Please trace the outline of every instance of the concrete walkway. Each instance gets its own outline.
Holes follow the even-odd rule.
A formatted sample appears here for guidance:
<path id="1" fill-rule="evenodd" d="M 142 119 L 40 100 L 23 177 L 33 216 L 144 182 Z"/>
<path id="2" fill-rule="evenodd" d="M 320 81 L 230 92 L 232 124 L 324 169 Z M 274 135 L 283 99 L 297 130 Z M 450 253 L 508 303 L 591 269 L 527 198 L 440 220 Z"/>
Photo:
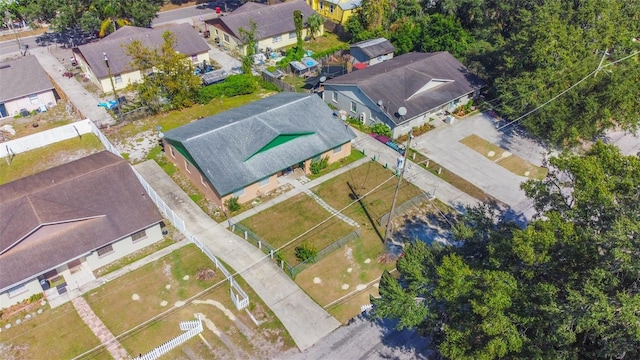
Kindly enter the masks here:
<path id="1" fill-rule="evenodd" d="M 334 208 L 327 203 L 322 199 L 316 195 L 310 190 L 306 190 L 304 193 L 313 199 L 317 203 L 326 210 L 333 215 L 336 215 L 337 218 L 343 221 L 349 225 L 355 227 L 359 227 L 358 223 L 354 220 L 339 212 Z"/>
<path id="2" fill-rule="evenodd" d="M 98 99 L 91 93 L 85 89 L 83 85 L 74 78 L 67 78 L 62 75 L 67 70 L 66 68 L 68 59 L 71 54 L 71 50 L 63 50 L 56 48 L 52 48 L 54 44 L 49 47 L 34 47 L 29 50 L 32 55 L 36 56 L 39 62 L 47 73 L 65 94 L 74 107 L 80 111 L 85 118 L 89 118 L 99 127 L 115 124 L 115 121 L 103 107 L 98 107 L 98 103 L 104 100 Z M 68 55 L 61 63 L 53 52 Z"/>
<path id="3" fill-rule="evenodd" d="M 72 301 L 74 307 L 79 315 L 85 323 L 92 331 L 109 352 L 114 359 L 120 360 L 129 359 L 128 353 L 115 338 L 112 333 L 108 330 L 104 324 L 96 315 L 83 297 L 75 297 Z"/>
<path id="4" fill-rule="evenodd" d="M 480 201 L 467 194 L 436 176 L 427 170 L 408 160 L 404 175 L 405 179 L 427 193 L 432 194 L 441 201 L 449 205 L 459 211 L 463 211 L 466 206 L 472 206 L 478 204 Z M 394 150 L 365 133 L 352 129 L 356 133 L 357 137 L 353 144 L 356 149 L 363 151 L 369 158 L 376 157 L 376 161 L 383 165 L 387 164 L 389 168 L 395 169 L 397 165 L 397 161 L 400 154 Z"/>
<path id="5" fill-rule="evenodd" d="M 300 350 L 306 349 L 340 326 L 340 322 L 331 316 L 307 295 L 270 259 L 257 248 L 225 229 L 224 224 L 217 224 L 192 201 L 154 161 L 146 161 L 134 167 L 166 203 L 184 220 L 188 230 L 195 236 L 217 256 L 240 274 L 283 324 Z"/>

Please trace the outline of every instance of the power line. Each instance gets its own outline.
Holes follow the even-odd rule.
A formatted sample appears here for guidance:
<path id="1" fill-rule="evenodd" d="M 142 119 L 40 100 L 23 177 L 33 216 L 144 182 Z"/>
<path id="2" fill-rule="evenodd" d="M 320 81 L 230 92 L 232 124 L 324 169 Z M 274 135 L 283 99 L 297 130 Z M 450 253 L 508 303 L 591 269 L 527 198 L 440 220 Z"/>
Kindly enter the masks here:
<path id="1" fill-rule="evenodd" d="M 607 67 L 630 58 L 636 55 L 640 54 L 640 51 L 638 51 L 613 62 L 603 65 L 600 64 L 597 68 L 581 79 L 580 80 L 547 101 L 510 122 L 498 128 L 497 130 L 501 130 L 519 121 L 540 109 L 566 93 L 586 80 L 593 75 L 598 73 L 601 70 Z"/>

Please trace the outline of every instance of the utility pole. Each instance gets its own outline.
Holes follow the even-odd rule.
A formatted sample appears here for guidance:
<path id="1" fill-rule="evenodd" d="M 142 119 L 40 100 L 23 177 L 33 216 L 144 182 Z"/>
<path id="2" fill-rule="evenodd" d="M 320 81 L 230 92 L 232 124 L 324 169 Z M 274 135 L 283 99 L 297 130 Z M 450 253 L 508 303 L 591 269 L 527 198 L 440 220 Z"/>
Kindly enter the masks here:
<path id="1" fill-rule="evenodd" d="M 24 57 L 26 54 L 26 50 L 23 52 L 22 46 L 17 32 L 13 23 L 13 19 L 9 11 L 5 11 L 5 16 L 7 16 L 8 22 L 11 29 L 14 34 L 19 50 L 22 54 Z"/>
<path id="2" fill-rule="evenodd" d="M 114 81 L 112 75 L 110 67 L 109 60 L 106 53 L 104 52 L 103 51 L 104 59 L 105 63 L 108 70 L 108 74 L 112 87 L 116 104 L 116 106 L 118 110 L 118 117 L 122 117 L 123 116 L 120 104 L 115 87 Z"/>
<path id="3" fill-rule="evenodd" d="M 398 244 L 391 238 L 392 230 L 392 222 L 393 216 L 395 209 L 398 195 L 399 191 L 402 181 L 405 170 L 407 167 L 407 155 L 409 151 L 410 147 L 411 140 L 413 136 L 412 133 L 413 129 L 409 132 L 406 146 L 404 156 L 403 154 L 404 160 L 402 163 L 402 168 L 400 172 L 397 185 L 395 190 L 389 215 L 386 227 L 385 236 L 385 244 L 390 241 L 394 244 Z"/>

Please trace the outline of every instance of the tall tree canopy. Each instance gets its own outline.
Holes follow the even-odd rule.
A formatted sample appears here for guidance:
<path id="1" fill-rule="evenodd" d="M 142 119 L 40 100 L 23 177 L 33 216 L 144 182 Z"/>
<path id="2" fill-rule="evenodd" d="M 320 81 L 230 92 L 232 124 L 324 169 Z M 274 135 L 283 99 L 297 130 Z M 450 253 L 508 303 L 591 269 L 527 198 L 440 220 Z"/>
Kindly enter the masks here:
<path id="1" fill-rule="evenodd" d="M 540 215 L 523 230 L 507 222 L 488 205 L 471 209 L 452 230 L 461 246 L 426 246 L 419 241 L 409 245 L 396 265 L 402 277 L 398 279 L 385 273 L 380 284 L 381 299 L 372 299 L 378 316 L 398 318 L 400 327 L 418 327 L 423 333 L 432 337 L 434 343 L 445 357 L 453 359 L 539 358 L 546 359 L 640 359 L 640 200 L 640 157 L 623 156 L 616 147 L 599 142 L 583 156 L 565 154 L 551 160 L 550 174 L 544 181 L 530 181 L 522 186 L 535 203 Z"/>
<path id="2" fill-rule="evenodd" d="M 163 0 L 16 0 L 13 12 L 18 17 L 32 22 L 37 20 L 51 23 L 56 31 L 61 31 L 80 27 L 86 31 L 99 33 L 103 36 L 113 31 L 118 27 L 125 25 L 132 25 L 144 27 L 150 26 L 153 19 L 163 3 Z"/>
<path id="3" fill-rule="evenodd" d="M 609 127 L 618 126 L 633 129 L 640 125 L 640 87 L 635 80 L 640 78 L 640 67 L 637 58 L 613 63 L 640 50 L 640 43 L 631 41 L 640 35 L 640 0 L 614 0 L 603 2 L 599 0 L 437 0 L 429 1 L 407 0 L 364 0 L 360 9 L 344 25 L 356 41 L 382 36 L 387 37 L 396 47 L 399 53 L 414 51 L 449 51 L 489 84 L 488 93 L 493 108 L 510 119 L 514 119 L 537 108 L 558 94 L 579 82 L 572 90 L 522 119 L 522 125 L 537 135 L 558 144 L 569 144 L 582 139 L 591 139 Z M 592 74 L 602 60 L 607 70 Z"/>
<path id="4" fill-rule="evenodd" d="M 135 85 L 141 101 L 151 113 L 155 113 L 167 109 L 180 109 L 193 105 L 198 91 L 201 86 L 201 78 L 194 74 L 194 67 L 190 59 L 175 50 L 175 35 L 169 31 L 164 31 L 163 36 L 164 42 L 160 48 L 150 48 L 145 46 L 138 40 L 133 41 L 126 49 L 127 53 L 132 59 L 132 66 L 144 73 L 144 82 Z"/>

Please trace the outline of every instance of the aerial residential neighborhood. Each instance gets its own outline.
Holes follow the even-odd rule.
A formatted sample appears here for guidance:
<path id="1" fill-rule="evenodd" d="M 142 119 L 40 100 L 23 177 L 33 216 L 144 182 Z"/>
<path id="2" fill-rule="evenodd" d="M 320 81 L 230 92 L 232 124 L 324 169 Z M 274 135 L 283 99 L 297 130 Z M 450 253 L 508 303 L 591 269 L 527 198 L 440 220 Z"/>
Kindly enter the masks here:
<path id="1" fill-rule="evenodd" d="M 640 1 L 542 2 L 529 6 L 510 0 L 492 2 L 295 0 L 184 2 L 173 1 L 83 2 L 60 0 L 52 6 L 32 0 L 0 0 L 0 275 L 0 357 L 4 359 L 396 359 L 601 358 L 634 359 L 640 357 L 639 267 L 640 121 Z"/>

